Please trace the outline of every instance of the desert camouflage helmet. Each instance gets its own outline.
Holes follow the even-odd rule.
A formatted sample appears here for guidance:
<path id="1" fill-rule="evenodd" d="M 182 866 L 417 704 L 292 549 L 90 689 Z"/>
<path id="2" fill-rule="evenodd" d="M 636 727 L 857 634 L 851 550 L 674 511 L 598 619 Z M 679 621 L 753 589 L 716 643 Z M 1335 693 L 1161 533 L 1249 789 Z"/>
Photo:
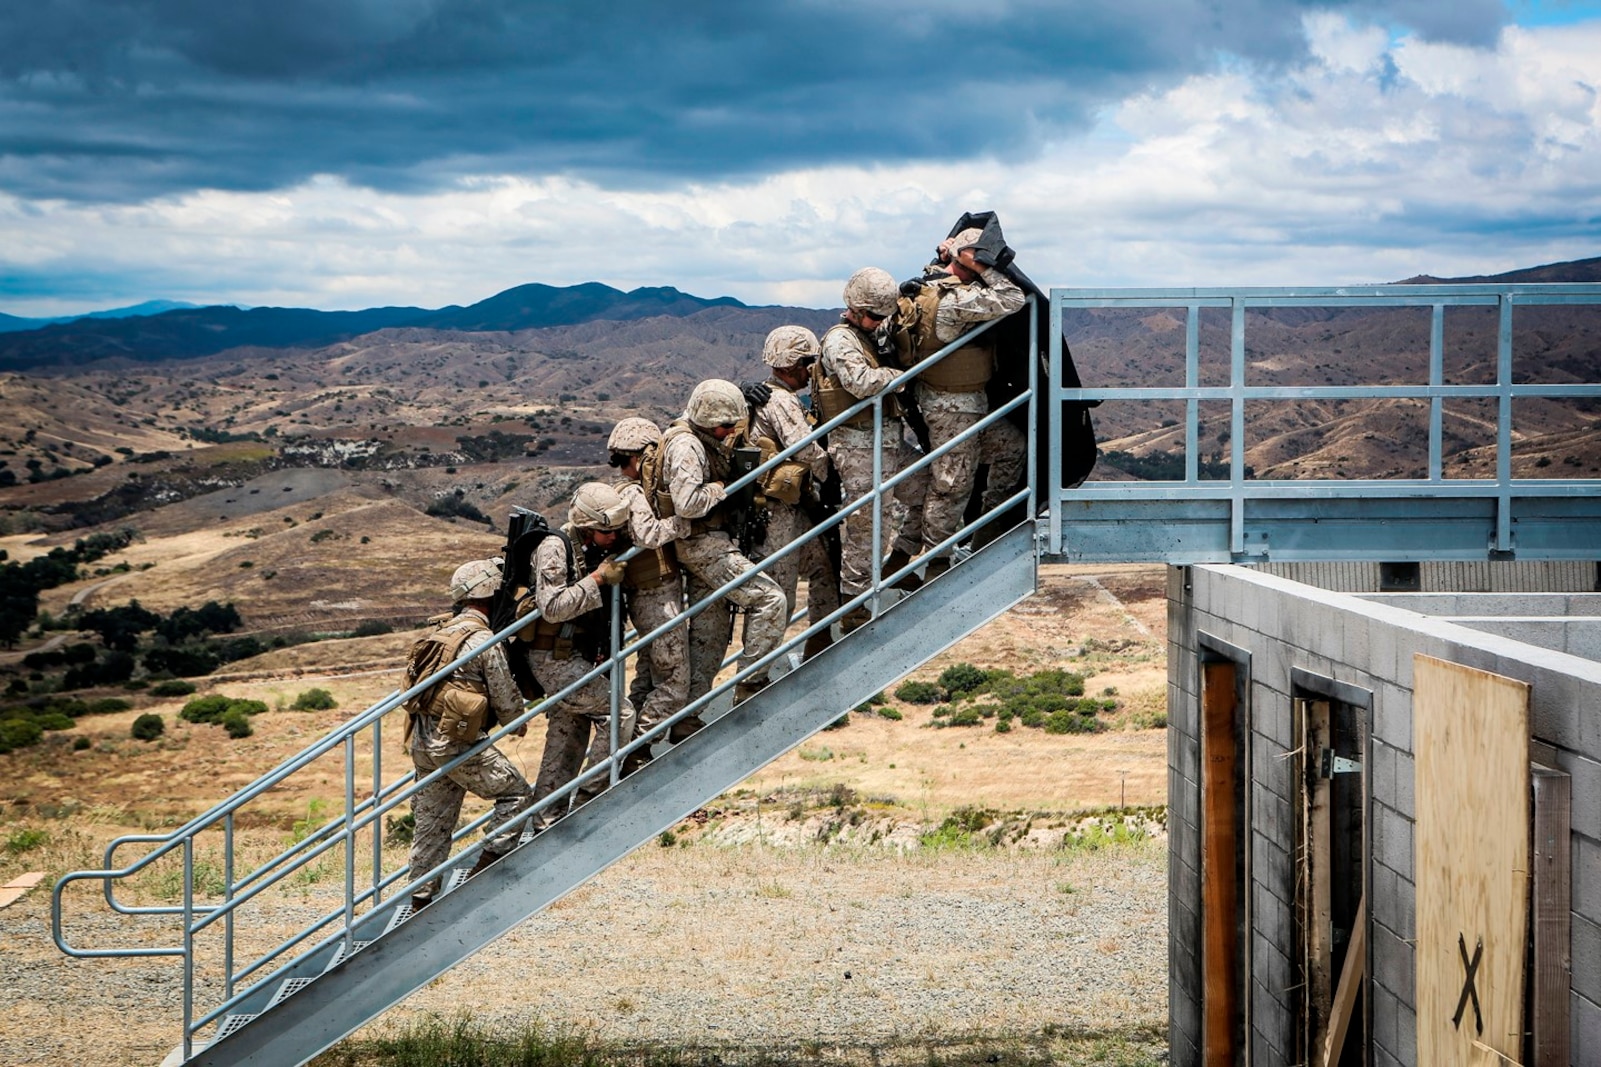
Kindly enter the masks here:
<path id="1" fill-rule="evenodd" d="M 650 420 L 640 417 L 628 417 L 617 423 L 610 435 L 607 446 L 610 452 L 638 452 L 653 444 L 659 443 L 662 435 L 658 426 Z"/>
<path id="2" fill-rule="evenodd" d="M 805 327 L 794 325 L 785 325 L 772 330 L 765 340 L 762 353 L 763 362 L 768 366 L 777 369 L 793 367 L 809 359 L 814 360 L 820 355 L 820 347 L 816 335 Z"/>
<path id="3" fill-rule="evenodd" d="M 978 228 L 968 228 L 952 236 L 942 243 L 941 249 L 947 253 L 951 259 L 955 259 L 960 252 L 979 243 L 983 236 L 983 231 Z"/>
<path id="4" fill-rule="evenodd" d="M 468 562 L 457 568 L 450 581 L 450 594 L 453 601 L 491 598 L 502 585 L 502 573 L 498 559 L 483 559 Z"/>
<path id="5" fill-rule="evenodd" d="M 899 296 L 899 286 L 887 271 L 876 267 L 866 267 L 857 271 L 848 279 L 843 292 L 844 303 L 849 311 L 864 312 L 880 318 L 886 318 L 894 314 Z"/>
<path id="6" fill-rule="evenodd" d="M 691 423 L 703 429 L 738 423 L 748 417 L 747 402 L 739 387 L 730 381 L 719 379 L 709 379 L 699 383 L 692 392 L 686 406 L 685 415 Z"/>
<path id="7" fill-rule="evenodd" d="M 569 511 L 569 521 L 573 528 L 609 531 L 621 529 L 628 521 L 628 505 L 616 489 L 604 483 L 590 482 L 579 486 L 574 494 Z"/>

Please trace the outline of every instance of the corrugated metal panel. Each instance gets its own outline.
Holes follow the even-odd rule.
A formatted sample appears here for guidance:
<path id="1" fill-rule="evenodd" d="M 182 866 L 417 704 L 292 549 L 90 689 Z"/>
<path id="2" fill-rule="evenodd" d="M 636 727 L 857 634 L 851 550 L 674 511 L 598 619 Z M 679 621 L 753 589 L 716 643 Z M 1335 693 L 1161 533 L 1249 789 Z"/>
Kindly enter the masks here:
<path id="1" fill-rule="evenodd" d="M 1591 561 L 1424 561 L 1419 568 L 1419 592 L 1589 592 L 1597 590 L 1598 564 Z M 1360 562 L 1330 562 L 1326 563 L 1266 563 L 1255 568 L 1264 572 L 1328 590 L 1342 592 L 1376 592 L 1381 590 L 1381 564 Z"/>

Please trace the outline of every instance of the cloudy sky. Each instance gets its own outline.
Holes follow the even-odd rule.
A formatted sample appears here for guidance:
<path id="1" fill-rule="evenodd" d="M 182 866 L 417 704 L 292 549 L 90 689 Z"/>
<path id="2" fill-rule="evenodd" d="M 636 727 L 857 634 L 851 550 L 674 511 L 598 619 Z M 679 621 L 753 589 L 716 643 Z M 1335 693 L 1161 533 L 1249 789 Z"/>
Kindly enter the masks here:
<path id="1" fill-rule="evenodd" d="M 327 308 L 470 303 L 522 282 L 662 285 L 753 302 L 835 306 L 843 277 L 864 264 L 910 275 L 962 210 L 997 210 L 1023 267 L 1044 286 L 1334 284 L 1487 273 L 1601 253 L 1601 0 L 989 0 L 724 2 L 464 0 L 55 0 L 0 5 L 0 311 L 23 316 L 73 313 L 155 299 Z"/>

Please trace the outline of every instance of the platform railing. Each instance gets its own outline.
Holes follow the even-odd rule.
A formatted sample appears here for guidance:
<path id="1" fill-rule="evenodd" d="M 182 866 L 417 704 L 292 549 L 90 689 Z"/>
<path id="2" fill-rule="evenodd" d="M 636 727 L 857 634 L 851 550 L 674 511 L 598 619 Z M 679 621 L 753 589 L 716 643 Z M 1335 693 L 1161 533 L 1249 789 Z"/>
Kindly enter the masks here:
<path id="1" fill-rule="evenodd" d="M 410 893 L 476 856 L 488 838 L 547 811 L 564 811 L 578 788 L 603 775 L 614 786 L 630 753 L 665 739 L 675 724 L 705 711 L 741 682 L 761 676 L 808 639 L 862 606 L 875 618 L 893 604 L 889 589 L 923 565 L 920 559 L 887 573 L 875 552 L 869 586 L 642 735 L 628 740 L 619 736 L 626 664 L 652 641 L 704 611 L 756 573 L 764 573 L 862 508 L 872 509 L 875 544 L 882 544 L 886 505 L 898 485 L 1013 412 L 1025 411 L 1032 472 L 1038 361 L 1031 357 L 1028 389 L 892 477 L 876 479 L 873 490 L 844 504 L 809 532 L 757 561 L 754 570 L 710 592 L 670 621 L 640 635 L 625 628 L 621 588 L 610 590 L 611 638 L 608 658 L 561 690 L 529 704 L 515 720 L 491 730 L 477 745 L 430 773 L 415 775 L 408 757 L 396 755 L 405 772 L 385 780 L 384 721 L 415 696 L 535 622 L 538 611 L 522 617 L 485 643 L 411 686 L 390 693 L 225 800 L 168 833 L 121 835 L 106 846 L 101 869 L 68 873 L 55 884 L 52 900 L 52 936 L 63 953 L 78 958 L 177 957 L 183 966 L 182 1051 L 188 1059 L 206 1027 L 217 1024 L 271 980 L 270 969 L 309 942 L 322 947 L 336 940 L 345 952 L 357 950 L 356 929 L 360 918 L 396 896 Z M 586 769 L 505 825 L 495 825 L 492 809 L 464 823 L 452 836 L 452 856 L 431 871 L 417 872 L 402 864 L 386 872 L 383 852 L 384 818 L 487 746 L 504 740 L 578 689 L 601 677 L 609 679 L 611 758 Z M 241 817 L 249 805 L 334 754 L 342 759 L 343 811 L 243 875 L 235 871 Z M 296 932 L 247 960 L 236 959 L 237 916 L 271 889 L 336 850 L 342 859 L 341 902 Z M 164 917 L 181 919 L 176 944 L 86 948 L 72 943 L 67 934 L 67 891 L 82 882 L 99 882 L 108 908 L 135 920 Z M 886 429 L 884 399 L 910 385 L 917 375 L 995 325 L 997 319 L 976 328 L 896 377 L 887 390 L 858 402 L 725 488 L 731 496 L 861 412 L 871 411 L 875 449 L 881 458 Z M 174 854 L 181 858 L 181 903 L 169 905 L 135 905 L 120 898 L 116 888 Z M 221 926 L 220 997 L 206 1006 L 197 1006 L 197 938 Z M 1020 503 L 1035 513 L 1035 490 L 1031 480 L 927 552 L 931 556 L 949 552 L 981 526 Z M 211 831 L 222 833 L 222 884 L 219 892 L 201 892 L 196 841 Z M 145 854 L 119 865 L 119 853 L 143 845 Z M 1035 323 L 1033 297 L 1022 313 Z M 370 750 L 365 762 L 357 756 L 362 740 Z"/>
<path id="2" fill-rule="evenodd" d="M 1066 403 L 1183 402 L 1184 478 L 1170 481 L 1089 481 L 1068 489 L 1061 478 L 1061 421 L 1049 420 L 1051 474 L 1045 551 L 1067 561 L 1255 562 L 1273 560 L 1594 559 L 1601 555 L 1601 520 L 1596 479 L 1513 477 L 1513 402 L 1532 399 L 1601 399 L 1601 359 L 1591 383 L 1514 381 L 1514 313 L 1530 307 L 1597 307 L 1601 324 L 1601 284 L 1477 285 L 1446 284 L 1269 289 L 1052 289 L 1050 296 L 1050 411 Z M 1420 478 L 1255 478 L 1246 468 L 1247 404 L 1256 401 L 1418 400 L 1428 404 L 1427 474 Z M 1248 385 L 1248 311 L 1289 308 L 1363 309 L 1428 308 L 1428 381 L 1401 385 Z M 1105 369 L 1079 362 L 1082 389 L 1062 386 L 1065 314 L 1093 309 L 1176 310 L 1184 312 L 1184 381 L 1182 385 L 1113 387 L 1096 383 Z M 1445 477 L 1443 407 L 1450 400 L 1495 401 L 1493 478 Z M 1445 315 L 1448 308 L 1495 309 L 1495 382 L 1484 384 L 1447 384 L 1445 372 Z M 1228 384 L 1200 385 L 1200 320 L 1205 308 L 1229 313 Z M 1228 473 L 1219 479 L 1199 477 L 1201 403 L 1227 403 Z"/>

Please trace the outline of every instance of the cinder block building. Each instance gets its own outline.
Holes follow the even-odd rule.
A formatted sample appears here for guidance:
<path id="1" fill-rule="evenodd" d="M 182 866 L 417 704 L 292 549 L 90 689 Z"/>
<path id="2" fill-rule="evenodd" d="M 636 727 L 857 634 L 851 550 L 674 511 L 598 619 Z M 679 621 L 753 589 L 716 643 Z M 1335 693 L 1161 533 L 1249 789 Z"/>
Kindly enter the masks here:
<path id="1" fill-rule="evenodd" d="M 1173 1064 L 1601 1064 L 1601 606 L 1593 563 L 1549 565 L 1542 574 L 1492 562 L 1465 569 L 1351 572 L 1349 565 L 1303 565 L 1295 579 L 1239 565 L 1196 565 L 1169 569 L 1170 1033 Z M 1487 592 L 1542 586 L 1567 592 Z"/>

